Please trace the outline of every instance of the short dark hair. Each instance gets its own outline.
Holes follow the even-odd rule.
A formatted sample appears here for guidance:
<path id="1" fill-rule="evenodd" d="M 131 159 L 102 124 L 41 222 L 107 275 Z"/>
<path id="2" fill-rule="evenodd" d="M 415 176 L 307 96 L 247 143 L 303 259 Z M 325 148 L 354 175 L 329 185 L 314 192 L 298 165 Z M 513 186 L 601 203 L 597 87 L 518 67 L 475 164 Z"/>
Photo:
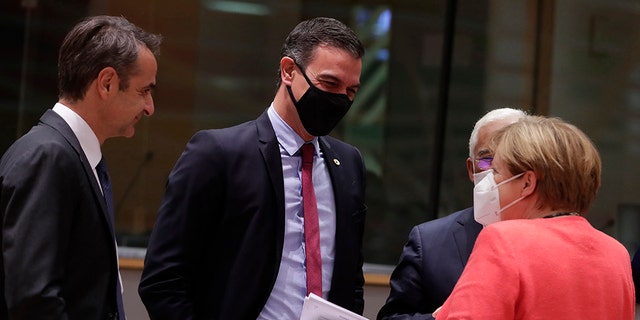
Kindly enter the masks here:
<path id="1" fill-rule="evenodd" d="M 155 56 L 159 55 L 159 48 L 162 40 L 162 36 L 146 32 L 123 17 L 111 16 L 92 16 L 82 20 L 65 36 L 59 52 L 58 71 L 59 98 L 69 99 L 73 102 L 83 99 L 90 83 L 95 79 L 100 71 L 106 67 L 113 67 L 116 71 L 121 80 L 121 91 L 128 88 L 130 76 L 137 72 L 136 63 L 140 48 L 147 47 Z"/>
<path id="2" fill-rule="evenodd" d="M 326 45 L 347 51 L 355 58 L 362 58 L 365 52 L 364 48 L 354 31 L 341 22 L 335 19 L 326 17 L 316 17 L 299 23 L 290 33 L 287 37 L 283 45 L 281 52 L 281 58 L 286 56 L 292 58 L 301 68 L 305 69 L 310 60 L 315 49 L 320 45 Z M 277 88 L 281 85 L 280 69 L 278 68 Z"/>

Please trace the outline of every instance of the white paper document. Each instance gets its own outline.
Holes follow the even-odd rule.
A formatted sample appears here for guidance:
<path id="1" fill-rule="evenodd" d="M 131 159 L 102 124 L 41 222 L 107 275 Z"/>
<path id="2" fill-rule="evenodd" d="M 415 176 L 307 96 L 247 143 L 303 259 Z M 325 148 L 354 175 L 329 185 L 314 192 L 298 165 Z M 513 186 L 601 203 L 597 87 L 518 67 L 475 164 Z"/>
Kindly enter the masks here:
<path id="1" fill-rule="evenodd" d="M 307 297 L 305 298 L 300 319 L 301 320 L 368 320 L 368 319 L 338 305 L 332 303 L 312 293 Z"/>

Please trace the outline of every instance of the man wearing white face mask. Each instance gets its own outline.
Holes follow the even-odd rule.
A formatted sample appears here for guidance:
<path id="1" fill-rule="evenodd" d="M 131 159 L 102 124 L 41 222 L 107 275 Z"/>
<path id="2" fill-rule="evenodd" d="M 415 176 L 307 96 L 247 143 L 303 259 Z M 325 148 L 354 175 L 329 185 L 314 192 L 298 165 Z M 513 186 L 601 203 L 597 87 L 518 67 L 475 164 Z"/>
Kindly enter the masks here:
<path id="1" fill-rule="evenodd" d="M 430 313 L 443 304 L 451 292 L 464 268 L 482 225 L 474 220 L 474 208 L 470 207 L 442 218 L 416 225 L 409 234 L 409 239 L 403 250 L 400 260 L 391 277 L 391 291 L 386 303 L 378 314 L 377 319 L 433 319 Z M 469 180 L 476 183 L 481 180 L 478 175 L 488 172 L 493 157 L 486 145 L 491 135 L 498 130 L 525 117 L 526 113 L 520 110 L 508 108 L 503 108 L 490 111 L 476 122 L 469 141 L 469 157 L 466 161 Z"/>

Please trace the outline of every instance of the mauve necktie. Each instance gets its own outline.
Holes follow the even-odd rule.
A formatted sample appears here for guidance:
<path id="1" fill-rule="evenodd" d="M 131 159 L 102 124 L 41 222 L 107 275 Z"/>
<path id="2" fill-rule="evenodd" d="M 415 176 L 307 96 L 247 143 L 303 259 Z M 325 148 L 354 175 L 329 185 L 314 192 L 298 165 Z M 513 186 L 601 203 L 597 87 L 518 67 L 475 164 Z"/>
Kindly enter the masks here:
<path id="1" fill-rule="evenodd" d="M 312 293 L 322 297 L 322 267 L 320 245 L 318 215 L 316 199 L 313 184 L 312 175 L 314 148 L 313 144 L 305 144 L 301 147 L 302 155 L 302 186 L 304 219 L 304 228 L 306 259 L 307 287 L 307 294 Z"/>
<path id="2" fill-rule="evenodd" d="M 115 238 L 115 232 L 114 209 L 112 191 L 108 170 L 103 156 L 102 158 L 96 167 L 96 169 L 100 182 L 107 207 L 109 221 L 109 225 L 112 233 Z M 117 285 L 116 292 L 117 300 L 118 316 L 120 320 L 124 320 L 125 316 L 122 298 L 121 287 L 119 273 L 117 275 Z"/>

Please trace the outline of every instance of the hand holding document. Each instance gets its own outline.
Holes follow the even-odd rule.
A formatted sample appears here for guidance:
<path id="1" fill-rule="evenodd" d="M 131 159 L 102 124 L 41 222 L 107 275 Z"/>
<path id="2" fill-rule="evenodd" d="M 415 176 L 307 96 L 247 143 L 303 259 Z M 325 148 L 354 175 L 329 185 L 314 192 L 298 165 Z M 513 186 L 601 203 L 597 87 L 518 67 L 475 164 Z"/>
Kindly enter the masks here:
<path id="1" fill-rule="evenodd" d="M 300 319 L 301 320 L 368 320 L 368 319 L 338 305 L 332 303 L 312 293 L 305 298 Z"/>

